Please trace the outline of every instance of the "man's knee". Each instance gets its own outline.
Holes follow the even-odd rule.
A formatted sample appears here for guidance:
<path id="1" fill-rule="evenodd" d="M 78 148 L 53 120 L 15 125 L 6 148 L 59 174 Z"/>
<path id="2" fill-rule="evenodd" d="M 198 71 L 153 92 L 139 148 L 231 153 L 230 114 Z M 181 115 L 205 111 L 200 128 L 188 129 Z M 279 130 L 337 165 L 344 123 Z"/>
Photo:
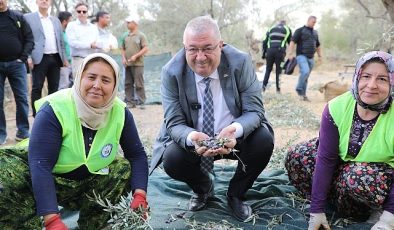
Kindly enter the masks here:
<path id="1" fill-rule="evenodd" d="M 172 177 L 184 164 L 185 158 L 184 160 L 184 155 L 188 153 L 181 147 L 177 144 L 175 143 L 171 143 L 173 144 L 168 145 L 166 149 L 164 151 L 162 159 L 163 167 L 166 173 Z"/>
<path id="2" fill-rule="evenodd" d="M 252 152 L 256 152 L 260 153 L 262 152 L 266 153 L 264 155 L 268 154 L 271 155 L 273 151 L 274 145 L 274 137 L 272 132 L 266 127 L 263 126 L 258 128 L 250 134 L 247 138 L 245 143 L 247 146 L 247 148 L 251 148 Z"/>

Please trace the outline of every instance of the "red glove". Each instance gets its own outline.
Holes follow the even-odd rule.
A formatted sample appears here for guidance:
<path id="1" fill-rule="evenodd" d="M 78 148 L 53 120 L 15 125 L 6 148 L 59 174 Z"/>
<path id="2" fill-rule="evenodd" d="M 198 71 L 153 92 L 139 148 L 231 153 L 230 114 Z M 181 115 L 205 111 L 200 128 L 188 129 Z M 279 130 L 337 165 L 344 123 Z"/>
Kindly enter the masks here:
<path id="1" fill-rule="evenodd" d="M 146 199 L 146 194 L 145 194 L 141 192 L 136 192 L 133 194 L 133 198 L 131 202 L 130 207 L 134 210 L 138 209 L 140 207 L 144 209 L 148 209 L 148 203 Z"/>
<path id="2" fill-rule="evenodd" d="M 48 230 L 68 230 L 68 228 L 62 221 L 59 214 L 56 214 L 56 215 L 50 218 L 49 220 L 45 221 L 45 229 Z"/>

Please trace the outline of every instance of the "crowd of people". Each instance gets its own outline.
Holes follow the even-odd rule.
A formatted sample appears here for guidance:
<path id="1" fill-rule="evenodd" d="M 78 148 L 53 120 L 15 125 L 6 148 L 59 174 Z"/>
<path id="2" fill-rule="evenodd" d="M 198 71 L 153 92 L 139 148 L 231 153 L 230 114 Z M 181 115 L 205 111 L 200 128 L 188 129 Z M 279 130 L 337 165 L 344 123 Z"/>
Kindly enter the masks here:
<path id="1" fill-rule="evenodd" d="M 144 56 L 148 51 L 148 42 L 145 35 L 138 30 L 138 20 L 131 17 L 125 18 L 125 34 L 120 44 L 108 28 L 111 21 L 110 13 L 103 11 L 96 12 L 94 19 L 88 20 L 89 6 L 86 2 L 80 2 L 75 5 L 74 12 L 62 11 L 56 16 L 49 15 L 49 10 L 52 5 L 52 0 L 36 0 L 38 11 L 29 13 L 23 15 L 16 11 L 8 9 L 8 0 L 2 0 L 0 3 L 3 22 L 2 44 L 4 48 L 0 54 L 0 59 L 4 66 L 1 70 L 0 88 L 1 92 L 0 104 L 4 105 L 5 78 L 8 80 L 15 98 L 16 106 L 16 117 L 17 129 L 15 140 L 20 141 L 29 137 L 29 112 L 31 108 L 33 118 L 36 114 L 36 109 L 33 104 L 42 97 L 44 86 L 46 81 L 46 93 L 50 94 L 72 86 L 78 70 L 83 60 L 87 55 L 98 52 L 113 55 L 115 49 L 120 49 L 125 70 L 126 91 L 124 100 L 130 108 L 138 105 L 142 108 L 146 99 L 143 76 Z M 3 106 L 1 106 L 0 117 L 0 145 L 6 144 L 7 140 L 6 124 Z M 30 109 L 29 109 L 27 72 L 31 72 L 31 80 Z M 72 20 L 75 14 L 76 19 Z"/>
<path id="2" fill-rule="evenodd" d="M 124 19 L 128 30 L 119 43 L 108 29 L 110 14 L 101 10 L 97 13 L 93 23 L 88 20 L 89 5 L 81 1 L 74 8 L 78 19 L 72 20 L 72 13 L 63 11 L 56 18 L 47 14 L 52 0 L 37 0 L 38 11 L 24 15 L 9 9 L 6 0 L 0 0 L 0 41 L 5 46 L 0 51 L 0 100 L 3 108 L 4 82 L 7 77 L 15 96 L 17 121 L 17 140 L 29 138 L 28 157 L 8 152 L 0 155 L 0 171 L 24 176 L 15 181 L 0 181 L 0 228 L 68 230 L 59 213 L 59 206 L 79 212 L 78 225 L 80 229 L 102 229 L 111 216 L 84 195 L 95 193 L 116 203 L 126 194 L 131 192 L 130 209 L 143 209 L 142 218 L 147 218 L 148 205 L 147 196 L 148 177 L 160 164 L 168 176 L 187 185 L 192 192 L 187 208 L 191 212 L 206 209 L 214 194 L 214 161 L 225 158 L 237 160 L 238 164 L 228 186 L 226 197 L 230 213 L 239 221 L 249 221 L 253 215 L 253 209 L 247 202 L 247 193 L 269 162 L 274 148 L 274 129 L 266 117 L 262 98 L 274 63 L 276 64 L 276 91 L 280 93 L 279 78 L 284 58 L 296 59 L 301 70 L 296 90 L 301 100 L 308 101 L 306 94 L 308 78 L 313 67 L 315 53 L 321 58 L 320 42 L 314 28 L 316 17 L 310 15 L 306 25 L 292 32 L 284 21 L 270 28 L 263 43 L 263 58 L 267 58 L 267 69 L 262 87 L 257 79 L 254 65 L 250 55 L 223 41 L 217 22 L 209 16 L 199 16 L 188 21 L 183 33 L 183 46 L 163 68 L 161 74 L 161 91 L 164 114 L 163 123 L 153 147 L 153 153 L 149 168 L 145 149 L 140 139 L 130 108 L 142 107 L 146 99 L 143 78 L 144 55 L 148 52 L 147 38 L 138 28 L 138 20 L 132 17 Z M 311 200 L 309 230 L 331 229 L 326 217 L 327 204 L 333 205 L 341 215 L 373 223 L 373 230 L 394 230 L 394 150 L 393 117 L 394 59 L 389 53 L 374 51 L 363 55 L 357 62 L 351 91 L 331 100 L 324 109 L 318 138 L 296 145 L 289 149 L 285 162 L 290 181 L 303 197 Z M 125 97 L 122 101 L 117 95 L 120 82 L 119 66 L 111 56 L 111 50 L 120 46 L 125 73 Z M 31 103 L 34 119 L 33 126 L 29 132 L 26 68 L 30 68 L 32 75 Z M 0 144 L 5 144 L 7 136 L 4 110 L 0 112 Z M 48 86 L 48 96 L 41 97 L 45 79 Z M 206 144 L 207 139 L 222 143 L 213 148 Z M 117 153 L 120 146 L 123 151 L 122 156 Z M 15 194 L 24 200 L 15 199 Z M 296 58 L 293 53 L 296 45 Z"/>

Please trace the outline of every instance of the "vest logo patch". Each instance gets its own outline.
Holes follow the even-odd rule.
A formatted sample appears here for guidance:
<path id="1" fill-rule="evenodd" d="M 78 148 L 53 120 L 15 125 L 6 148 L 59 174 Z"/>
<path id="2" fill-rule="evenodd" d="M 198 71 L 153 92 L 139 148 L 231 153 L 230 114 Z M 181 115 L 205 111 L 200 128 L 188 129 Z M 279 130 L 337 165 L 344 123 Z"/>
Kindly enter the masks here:
<path id="1" fill-rule="evenodd" d="M 111 154 L 112 150 L 112 146 L 113 148 L 112 144 L 108 144 L 104 146 L 101 151 L 101 156 L 104 158 L 106 158 Z"/>

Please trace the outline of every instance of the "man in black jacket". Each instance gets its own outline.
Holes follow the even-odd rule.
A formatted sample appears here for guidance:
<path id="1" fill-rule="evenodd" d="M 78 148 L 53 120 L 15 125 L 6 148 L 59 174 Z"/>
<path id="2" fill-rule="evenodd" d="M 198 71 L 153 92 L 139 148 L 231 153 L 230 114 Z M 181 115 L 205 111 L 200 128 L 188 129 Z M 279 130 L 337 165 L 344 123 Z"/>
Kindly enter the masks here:
<path id="1" fill-rule="evenodd" d="M 285 25 L 287 21 L 281 20 L 278 24 L 273 26 L 269 29 L 263 42 L 263 53 L 262 58 L 267 59 L 265 75 L 263 82 L 263 91 L 265 91 L 274 63 L 276 67 L 276 91 L 280 94 L 280 81 L 279 77 L 282 70 L 282 67 L 286 53 L 286 48 L 290 41 L 292 34 L 291 29 Z"/>
<path id="2" fill-rule="evenodd" d="M 296 58 L 298 66 L 299 66 L 300 74 L 296 88 L 297 93 L 300 97 L 300 100 L 306 101 L 310 101 L 306 94 L 308 79 L 314 65 L 314 55 L 316 51 L 318 55 L 320 61 L 321 59 L 321 51 L 320 44 L 317 31 L 313 29 L 317 19 L 315 16 L 309 16 L 306 25 L 297 29 L 294 33 L 289 46 L 289 59 L 294 58 L 293 54 L 294 47 L 297 43 L 296 54 Z"/>
<path id="3" fill-rule="evenodd" d="M 0 145 L 5 144 L 7 138 L 6 123 L 3 104 L 4 100 L 4 88 L 5 80 L 7 77 L 12 89 L 16 104 L 16 123 L 17 127 L 16 140 L 20 140 L 29 136 L 29 128 L 28 113 L 29 109 L 28 100 L 28 92 L 26 64 L 27 59 L 34 47 L 34 38 L 30 27 L 21 14 L 8 8 L 7 0 L 0 0 L 0 43 L 2 47 L 0 50 Z"/>

